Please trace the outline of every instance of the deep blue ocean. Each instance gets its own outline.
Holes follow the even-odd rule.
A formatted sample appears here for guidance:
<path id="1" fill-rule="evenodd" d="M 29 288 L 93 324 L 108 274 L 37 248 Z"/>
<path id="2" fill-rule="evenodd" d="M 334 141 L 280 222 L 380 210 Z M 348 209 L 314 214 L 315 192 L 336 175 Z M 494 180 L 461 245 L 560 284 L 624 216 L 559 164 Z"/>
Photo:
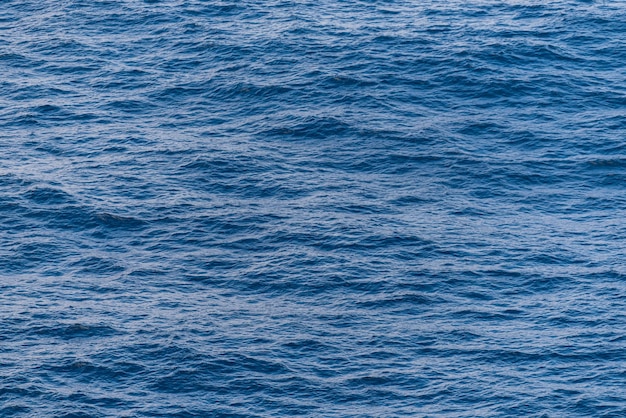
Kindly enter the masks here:
<path id="1" fill-rule="evenodd" d="M 379 1 L 7 0 L 0 1 L 0 417 L 626 417 L 626 1 L 522 0 Z"/>

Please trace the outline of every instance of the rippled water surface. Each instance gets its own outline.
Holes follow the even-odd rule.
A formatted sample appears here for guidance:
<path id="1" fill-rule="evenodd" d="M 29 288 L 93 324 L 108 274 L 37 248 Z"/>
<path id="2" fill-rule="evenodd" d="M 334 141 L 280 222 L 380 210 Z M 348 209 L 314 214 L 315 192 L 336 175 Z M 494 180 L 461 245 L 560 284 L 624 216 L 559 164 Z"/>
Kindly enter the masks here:
<path id="1" fill-rule="evenodd" d="M 152 1 L 4 0 L 0 5 L 0 411 L 2 417 L 304 416 L 321 417 L 626 416 L 626 2 L 618 1 L 455 0 L 451 1 Z"/>

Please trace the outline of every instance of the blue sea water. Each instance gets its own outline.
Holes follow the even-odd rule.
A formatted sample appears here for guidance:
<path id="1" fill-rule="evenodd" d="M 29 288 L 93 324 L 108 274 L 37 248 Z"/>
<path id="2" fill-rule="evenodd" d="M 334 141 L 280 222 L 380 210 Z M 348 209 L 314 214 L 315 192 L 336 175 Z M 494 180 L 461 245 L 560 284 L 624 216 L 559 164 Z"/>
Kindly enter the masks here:
<path id="1" fill-rule="evenodd" d="M 1 417 L 477 417 L 626 417 L 626 1 L 453 0 L 447 1 L 273 1 L 5 0 L 0 3 L 0 407 Z"/>

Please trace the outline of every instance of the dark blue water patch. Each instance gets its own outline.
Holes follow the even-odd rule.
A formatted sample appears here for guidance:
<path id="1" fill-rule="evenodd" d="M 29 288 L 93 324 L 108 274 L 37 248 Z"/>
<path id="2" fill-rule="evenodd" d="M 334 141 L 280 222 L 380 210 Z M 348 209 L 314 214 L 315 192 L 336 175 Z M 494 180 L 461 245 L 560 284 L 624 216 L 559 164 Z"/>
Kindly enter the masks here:
<path id="1" fill-rule="evenodd" d="M 59 338 L 65 340 L 76 338 L 101 337 L 105 337 L 111 335 L 113 335 L 117 332 L 112 328 L 105 325 L 89 325 L 76 323 L 74 324 L 53 327 L 37 328 L 31 331 L 39 335 L 48 337 Z"/>
<path id="2" fill-rule="evenodd" d="M 56 205 L 65 204 L 73 202 L 72 196 L 59 189 L 52 188 L 46 187 L 37 187 L 32 189 L 28 190 L 24 193 L 24 197 L 34 203 L 44 205 Z"/>

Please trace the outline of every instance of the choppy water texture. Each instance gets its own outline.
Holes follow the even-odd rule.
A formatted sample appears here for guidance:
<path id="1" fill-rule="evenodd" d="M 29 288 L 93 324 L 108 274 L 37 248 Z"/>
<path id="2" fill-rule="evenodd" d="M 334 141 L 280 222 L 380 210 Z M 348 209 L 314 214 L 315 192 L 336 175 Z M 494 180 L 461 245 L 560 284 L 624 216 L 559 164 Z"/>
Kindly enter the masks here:
<path id="1" fill-rule="evenodd" d="M 5 0 L 0 5 L 0 415 L 32 417 L 281 416 L 341 417 L 424 416 L 626 416 L 626 3 L 622 1 L 271 1 Z"/>

